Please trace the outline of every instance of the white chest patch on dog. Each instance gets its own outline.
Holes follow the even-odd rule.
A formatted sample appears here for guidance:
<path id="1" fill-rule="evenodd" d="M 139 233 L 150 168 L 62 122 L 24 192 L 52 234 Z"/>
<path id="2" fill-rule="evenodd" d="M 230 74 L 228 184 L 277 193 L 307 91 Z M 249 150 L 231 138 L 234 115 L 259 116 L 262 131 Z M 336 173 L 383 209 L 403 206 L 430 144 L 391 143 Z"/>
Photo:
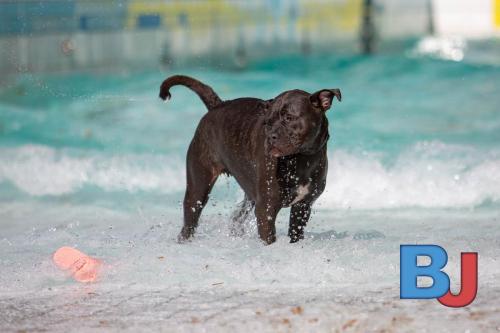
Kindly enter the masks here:
<path id="1" fill-rule="evenodd" d="M 304 199 L 304 198 L 309 192 L 310 183 L 308 183 L 304 185 L 299 185 L 296 192 L 296 196 L 294 200 L 292 201 L 291 205 L 292 205 Z"/>

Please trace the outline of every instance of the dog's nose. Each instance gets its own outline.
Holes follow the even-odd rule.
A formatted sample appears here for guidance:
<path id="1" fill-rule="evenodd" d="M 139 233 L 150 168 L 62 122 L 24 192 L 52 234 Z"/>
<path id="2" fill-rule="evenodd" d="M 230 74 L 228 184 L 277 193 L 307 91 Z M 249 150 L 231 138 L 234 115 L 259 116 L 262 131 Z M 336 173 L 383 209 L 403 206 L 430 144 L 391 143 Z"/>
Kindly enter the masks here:
<path id="1" fill-rule="evenodd" d="M 270 137 L 271 141 L 272 142 L 276 142 L 278 138 L 278 135 L 276 133 L 272 133 Z"/>

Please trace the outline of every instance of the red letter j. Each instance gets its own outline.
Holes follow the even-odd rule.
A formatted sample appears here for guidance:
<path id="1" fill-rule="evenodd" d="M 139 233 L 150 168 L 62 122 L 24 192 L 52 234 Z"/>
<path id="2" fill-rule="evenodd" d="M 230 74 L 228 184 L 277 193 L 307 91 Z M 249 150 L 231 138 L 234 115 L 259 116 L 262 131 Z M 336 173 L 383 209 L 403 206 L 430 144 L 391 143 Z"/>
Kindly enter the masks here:
<path id="1" fill-rule="evenodd" d="M 461 254 L 461 289 L 459 294 L 453 295 L 450 290 L 444 295 L 437 300 L 444 305 L 450 307 L 463 307 L 468 305 L 473 302 L 477 294 L 478 280 L 478 256 L 477 252 L 465 252 Z"/>

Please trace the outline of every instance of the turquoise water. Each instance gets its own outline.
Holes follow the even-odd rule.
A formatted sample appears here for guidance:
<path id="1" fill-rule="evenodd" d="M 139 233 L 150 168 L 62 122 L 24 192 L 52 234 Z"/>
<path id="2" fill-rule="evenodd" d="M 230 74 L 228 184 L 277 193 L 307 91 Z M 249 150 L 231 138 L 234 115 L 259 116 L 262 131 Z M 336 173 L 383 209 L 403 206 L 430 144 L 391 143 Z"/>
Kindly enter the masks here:
<path id="1" fill-rule="evenodd" d="M 207 68 L 168 70 L 139 73 L 134 72 L 38 75 L 26 74 L 0 90 L 0 199 L 4 201 L 78 202 L 127 208 L 130 200 L 153 202 L 177 209 L 184 189 L 184 156 L 198 121 L 206 111 L 196 95 L 182 87 L 174 88 L 172 100 L 166 105 L 157 98 L 159 84 L 169 75 L 181 73 L 196 77 L 210 85 L 225 100 L 247 95 L 269 99 L 285 90 L 298 88 L 312 92 L 322 88 L 341 88 L 344 99 L 329 111 L 331 138 L 329 148 L 331 160 L 329 186 L 318 207 L 322 209 L 352 208 L 375 209 L 410 207 L 433 208 L 470 208 L 495 204 L 500 198 L 500 66 L 448 61 L 425 56 L 416 56 L 407 51 L 370 57 L 324 55 L 280 57 L 253 62 L 243 71 L 221 71 Z M 215 197 L 224 200 L 224 192 L 234 193 L 238 188 L 230 182 L 221 180 L 228 185 L 216 188 Z"/>

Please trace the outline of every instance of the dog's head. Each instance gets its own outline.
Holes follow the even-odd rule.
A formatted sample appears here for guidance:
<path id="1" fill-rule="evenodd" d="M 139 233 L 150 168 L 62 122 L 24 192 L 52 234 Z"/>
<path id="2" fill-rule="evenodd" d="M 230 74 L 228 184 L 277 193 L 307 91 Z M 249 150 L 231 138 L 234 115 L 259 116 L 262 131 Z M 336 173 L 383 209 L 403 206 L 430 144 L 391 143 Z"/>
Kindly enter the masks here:
<path id="1" fill-rule="evenodd" d="M 319 150 L 324 144 L 328 138 L 328 125 L 325 113 L 331 107 L 334 96 L 341 102 L 341 93 L 339 89 L 323 89 L 312 94 L 299 90 L 293 90 L 284 92 L 272 100 L 268 101 L 268 110 L 265 116 L 266 152 L 274 157 L 278 157 L 301 153 L 313 153 Z"/>

